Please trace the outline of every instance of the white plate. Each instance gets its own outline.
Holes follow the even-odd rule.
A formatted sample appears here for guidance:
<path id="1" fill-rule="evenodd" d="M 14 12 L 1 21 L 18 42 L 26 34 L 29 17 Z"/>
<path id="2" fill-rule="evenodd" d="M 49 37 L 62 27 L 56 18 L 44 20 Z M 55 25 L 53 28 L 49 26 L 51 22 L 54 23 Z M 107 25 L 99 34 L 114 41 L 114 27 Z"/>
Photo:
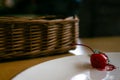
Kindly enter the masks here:
<path id="1" fill-rule="evenodd" d="M 89 61 L 89 56 L 85 55 L 81 55 L 77 56 L 73 56 L 61 58 L 45 62 L 34 66 L 22 72 L 13 78 L 12 80 L 120 80 L 120 72 L 119 68 L 115 69 L 117 70 L 109 71 L 99 71 L 95 69 L 92 68 Z M 115 65 L 115 66 L 120 67 L 120 53 L 108 53 L 110 54 L 106 54 L 109 56 L 111 63 Z"/>

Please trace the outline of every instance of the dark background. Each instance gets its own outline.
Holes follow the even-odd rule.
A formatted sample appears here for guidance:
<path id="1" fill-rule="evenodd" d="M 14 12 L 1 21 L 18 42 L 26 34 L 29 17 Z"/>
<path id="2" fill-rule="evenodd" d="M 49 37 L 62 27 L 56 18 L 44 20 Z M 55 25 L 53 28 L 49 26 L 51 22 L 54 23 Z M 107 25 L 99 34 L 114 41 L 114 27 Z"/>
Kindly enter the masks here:
<path id="1" fill-rule="evenodd" d="M 80 36 L 83 37 L 94 37 L 98 36 L 96 37 L 101 36 L 119 36 L 120 34 L 120 0 L 85 0 L 85 2 L 81 5 L 80 6 L 80 10 L 79 14 L 80 18 Z"/>
<path id="2" fill-rule="evenodd" d="M 39 15 L 63 15 L 67 17 L 70 16 L 74 16 L 76 13 L 80 19 L 80 28 L 79 33 L 80 31 L 80 37 L 93 37 L 110 36 L 120 36 L 120 0 L 12 0 L 14 3 L 14 5 L 10 6 L 11 5 L 7 6 L 5 3 L 5 0 L 0 0 L 0 14 L 1 16 L 20 15 L 26 15 L 30 14 Z"/>

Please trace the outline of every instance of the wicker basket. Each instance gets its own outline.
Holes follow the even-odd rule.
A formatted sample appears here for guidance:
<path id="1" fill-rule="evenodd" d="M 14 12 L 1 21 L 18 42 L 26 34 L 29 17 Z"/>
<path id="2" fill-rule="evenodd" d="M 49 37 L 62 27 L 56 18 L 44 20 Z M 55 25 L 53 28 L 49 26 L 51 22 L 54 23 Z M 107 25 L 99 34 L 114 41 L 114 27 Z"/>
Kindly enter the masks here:
<path id="1" fill-rule="evenodd" d="M 19 59 L 35 57 L 50 55 L 54 54 L 63 53 L 75 48 L 75 46 L 71 46 L 72 43 L 76 43 L 76 38 L 78 34 L 77 29 L 78 27 L 77 22 L 78 24 L 78 19 L 71 18 L 59 19 L 55 17 L 51 16 L 52 17 L 43 16 L 45 17 L 0 17 L 0 61 L 15 59 Z"/>

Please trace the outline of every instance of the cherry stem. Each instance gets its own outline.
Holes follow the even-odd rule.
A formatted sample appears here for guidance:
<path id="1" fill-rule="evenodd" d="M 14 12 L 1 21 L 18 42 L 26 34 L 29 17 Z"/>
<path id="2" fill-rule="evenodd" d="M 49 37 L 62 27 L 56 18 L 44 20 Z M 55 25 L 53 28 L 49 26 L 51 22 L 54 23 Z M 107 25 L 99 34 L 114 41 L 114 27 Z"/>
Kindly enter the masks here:
<path id="1" fill-rule="evenodd" d="M 84 44 L 74 44 L 77 45 L 83 46 L 88 48 L 94 53 L 96 52 L 90 47 Z"/>

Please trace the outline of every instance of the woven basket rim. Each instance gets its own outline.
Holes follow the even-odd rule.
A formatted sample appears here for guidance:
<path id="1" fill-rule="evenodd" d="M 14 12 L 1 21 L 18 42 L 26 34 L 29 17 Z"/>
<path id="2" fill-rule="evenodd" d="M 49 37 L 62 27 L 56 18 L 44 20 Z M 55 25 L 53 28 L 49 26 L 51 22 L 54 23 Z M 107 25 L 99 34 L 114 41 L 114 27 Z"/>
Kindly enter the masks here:
<path id="1" fill-rule="evenodd" d="M 0 23 L 7 23 L 5 22 L 10 23 L 40 23 L 38 22 L 45 23 L 52 23 L 65 22 L 74 22 L 79 20 L 72 18 L 68 19 L 64 18 L 66 19 L 52 19 L 50 20 L 39 17 L 35 18 L 29 17 L 0 17 Z"/>

